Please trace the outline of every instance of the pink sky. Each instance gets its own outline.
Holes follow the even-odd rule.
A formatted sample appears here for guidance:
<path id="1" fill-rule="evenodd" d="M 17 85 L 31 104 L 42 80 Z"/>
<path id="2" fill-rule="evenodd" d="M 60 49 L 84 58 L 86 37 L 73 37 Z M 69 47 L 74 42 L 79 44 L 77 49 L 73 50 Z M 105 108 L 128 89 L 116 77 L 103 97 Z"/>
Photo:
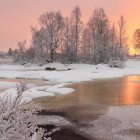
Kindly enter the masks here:
<path id="1" fill-rule="evenodd" d="M 64 15 L 65 16 L 69 15 L 74 6 L 78 5 L 81 7 L 82 15 L 82 19 L 86 22 L 93 12 L 94 8 L 100 7 L 104 8 L 108 16 L 112 21 L 116 22 L 120 15 L 124 15 L 127 21 L 127 23 L 128 33 L 130 37 L 136 28 L 140 27 L 140 0 L 0 0 L 0 50 L 8 50 L 9 47 L 14 48 L 15 48 L 18 41 L 22 41 L 25 39 L 30 40 L 30 27 L 38 24 L 38 19 L 40 15 L 46 11 L 55 10 L 55 11 L 60 10 Z"/>

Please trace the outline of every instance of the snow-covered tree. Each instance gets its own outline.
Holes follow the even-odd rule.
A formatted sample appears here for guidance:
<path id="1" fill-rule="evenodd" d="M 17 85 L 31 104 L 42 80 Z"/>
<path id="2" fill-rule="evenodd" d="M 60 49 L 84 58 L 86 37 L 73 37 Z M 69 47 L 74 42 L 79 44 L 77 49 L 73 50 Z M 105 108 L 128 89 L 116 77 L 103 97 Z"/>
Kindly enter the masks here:
<path id="1" fill-rule="evenodd" d="M 133 46 L 135 50 L 135 52 L 134 56 L 136 56 L 138 50 L 139 52 L 140 48 L 140 29 L 136 29 L 135 33 L 134 31 L 133 40 Z"/>
<path id="2" fill-rule="evenodd" d="M 17 47 L 18 48 L 19 60 L 20 58 L 22 62 L 23 61 L 25 60 L 24 54 L 27 47 L 27 45 L 26 40 L 22 42 L 18 42 Z"/>
<path id="3" fill-rule="evenodd" d="M 18 62 L 18 52 L 16 48 L 14 51 L 13 49 L 13 61 L 14 63 Z"/>
<path id="4" fill-rule="evenodd" d="M 127 46 L 127 42 L 126 27 L 126 22 L 123 16 L 121 16 L 118 22 L 118 35 L 119 43 L 118 43 L 120 50 L 120 59 L 122 60 L 126 59 L 127 55 L 128 51 L 127 53 L 128 49 Z"/>
<path id="5" fill-rule="evenodd" d="M 43 30 L 43 39 L 45 46 L 45 47 L 49 49 L 50 59 L 50 60 L 52 63 L 55 59 L 56 52 L 62 42 L 62 37 L 64 25 L 64 20 L 60 12 L 48 12 L 40 16 L 40 23 L 42 27 L 41 27 Z"/>
<path id="6" fill-rule="evenodd" d="M 40 140 L 43 136 L 43 130 L 38 128 L 37 125 L 37 112 L 39 109 L 39 107 L 37 105 L 25 104 L 22 102 L 22 94 L 24 91 L 26 87 L 25 84 L 24 84 L 21 83 L 17 85 L 17 95 L 13 100 L 11 92 L 11 96 L 6 95 L 2 98 L 0 98 L 0 140 Z M 33 138 L 34 136 L 34 139 Z"/>
<path id="7" fill-rule="evenodd" d="M 71 33 L 70 19 L 68 17 L 64 19 L 65 27 L 64 25 L 63 39 L 63 45 L 62 49 L 63 55 L 64 59 L 63 57 L 63 62 L 67 63 L 70 62 L 71 52 L 71 38 L 72 40 L 71 36 L 72 38 Z"/>
<path id="8" fill-rule="evenodd" d="M 17 45 L 17 49 L 15 49 L 13 54 L 14 60 L 13 58 L 14 62 L 18 63 L 16 62 L 20 63 L 23 63 L 24 65 L 26 58 L 25 57 L 25 53 L 27 46 L 27 45 L 26 41 L 22 41 L 24 42 L 18 42 Z"/>
<path id="9" fill-rule="evenodd" d="M 13 56 L 13 52 L 14 53 L 12 49 L 10 48 L 9 47 L 8 54 L 9 56 Z"/>
<path id="10" fill-rule="evenodd" d="M 31 28 L 32 34 L 32 45 L 34 49 L 34 61 L 39 63 L 43 62 L 42 63 L 46 61 L 47 61 L 49 53 L 48 55 L 47 51 L 47 47 L 45 47 L 44 33 L 42 28 L 41 30 L 40 28 L 40 30 L 36 28 Z"/>
<path id="11" fill-rule="evenodd" d="M 35 49 L 32 47 L 30 47 L 26 49 L 25 54 L 26 62 L 32 62 L 33 63 L 34 62 L 35 54 Z"/>
<path id="12" fill-rule="evenodd" d="M 93 45 L 93 51 L 94 49 L 93 56 L 93 61 L 95 64 L 102 63 L 108 63 L 110 58 L 109 54 L 110 46 L 110 24 L 108 19 L 103 9 L 101 8 L 94 10 L 93 16 L 90 19 L 90 24 L 93 31 L 92 33 Z"/>
<path id="13" fill-rule="evenodd" d="M 84 28 L 82 33 L 81 42 L 81 50 L 80 48 L 81 53 L 81 57 L 80 57 L 82 60 L 82 62 L 87 63 L 91 63 L 92 61 L 93 47 L 92 40 L 91 31 L 89 27 L 90 26 L 88 26 Z"/>
<path id="14" fill-rule="evenodd" d="M 120 55 L 120 51 L 118 43 L 118 40 L 117 31 L 114 23 L 111 27 L 110 32 L 110 40 L 111 38 L 110 43 L 111 46 L 110 51 L 110 61 L 116 60 L 119 59 Z"/>
<path id="15" fill-rule="evenodd" d="M 110 51 L 110 56 L 109 65 L 112 67 L 120 67 L 120 68 L 124 67 L 124 60 L 126 60 L 126 49 L 122 47 L 122 49 L 119 44 L 119 39 L 117 35 L 117 31 L 115 26 L 114 23 L 111 27 L 110 32 L 110 40 L 111 38 L 110 43 L 111 46 Z"/>
<path id="16" fill-rule="evenodd" d="M 72 56 L 71 60 L 72 62 L 76 62 L 77 61 L 78 53 L 79 50 L 78 50 L 80 46 L 80 40 L 81 28 L 82 24 L 81 17 L 81 11 L 79 7 L 77 5 L 73 10 L 71 14 L 71 38 L 72 36 L 71 43 L 72 43 L 71 48 L 72 53 L 71 54 L 71 58 Z"/>
<path id="17" fill-rule="evenodd" d="M 19 62 L 24 64 L 27 62 L 35 62 L 43 64 L 45 63 L 57 61 L 64 63 L 72 63 L 77 62 L 92 63 L 96 64 L 101 63 L 109 63 L 115 60 L 124 61 L 127 55 L 127 44 L 126 27 L 126 23 L 123 16 L 120 17 L 117 28 L 113 25 L 111 23 L 105 13 L 104 9 L 100 8 L 99 9 L 95 9 L 93 14 L 87 23 L 88 24 L 84 24 L 81 20 L 81 12 L 80 7 L 76 6 L 71 13 L 70 17 L 63 18 L 60 12 L 47 12 L 41 15 L 39 19 L 40 26 L 37 28 L 32 28 L 32 44 L 25 49 L 28 45 L 24 42 L 18 43 L 18 47 L 13 54 L 14 62 Z"/>

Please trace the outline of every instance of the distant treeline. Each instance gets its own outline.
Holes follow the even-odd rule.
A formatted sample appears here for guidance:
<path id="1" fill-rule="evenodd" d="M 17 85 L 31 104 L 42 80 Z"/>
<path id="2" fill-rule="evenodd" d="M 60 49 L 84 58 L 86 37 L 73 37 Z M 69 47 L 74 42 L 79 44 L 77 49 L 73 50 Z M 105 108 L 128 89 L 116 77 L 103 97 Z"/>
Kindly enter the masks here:
<path id="1" fill-rule="evenodd" d="M 17 45 L 17 49 L 13 50 L 10 47 L 8 54 L 13 57 L 13 62 L 18 63 L 24 63 L 28 62 L 35 63 L 45 63 L 57 61 L 63 63 L 92 63 L 96 64 L 103 63 L 107 63 L 119 61 L 125 61 L 127 58 L 128 51 L 126 31 L 126 23 L 124 17 L 122 16 L 119 18 L 117 23 L 115 24 L 110 21 L 105 13 L 104 9 L 100 8 L 99 9 L 95 9 L 92 15 L 86 24 L 83 23 L 81 19 L 81 12 L 80 7 L 76 6 L 71 13 L 70 17 L 63 17 L 60 11 L 56 12 L 53 11 L 42 14 L 39 19 L 39 27 L 32 27 L 31 29 L 32 37 L 31 44 L 27 45 L 26 41 L 20 42 Z"/>

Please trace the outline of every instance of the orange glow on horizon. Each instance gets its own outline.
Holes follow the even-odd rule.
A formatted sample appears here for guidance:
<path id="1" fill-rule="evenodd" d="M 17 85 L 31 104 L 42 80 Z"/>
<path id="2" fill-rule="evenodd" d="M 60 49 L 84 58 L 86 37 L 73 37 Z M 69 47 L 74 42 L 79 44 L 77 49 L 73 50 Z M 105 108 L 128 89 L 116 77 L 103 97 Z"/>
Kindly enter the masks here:
<path id="1" fill-rule="evenodd" d="M 65 16 L 69 16 L 74 6 L 78 5 L 81 9 L 82 15 L 82 20 L 87 22 L 89 18 L 92 14 L 94 9 L 100 7 L 104 8 L 105 11 L 110 21 L 117 24 L 117 22 L 120 16 L 123 15 L 126 20 L 127 29 L 129 37 L 128 41 L 129 40 L 131 40 L 134 32 L 137 28 L 140 28 L 140 15 L 139 17 L 140 10 L 139 6 L 140 4 L 140 0 L 135 0 L 135 4 L 133 0 L 81 0 L 39 0 L 6 0 L 0 0 L 0 15 L 1 19 L 0 26 L 0 50 L 8 51 L 8 48 L 16 48 L 16 45 L 18 41 L 22 41 L 26 39 L 30 43 L 31 34 L 30 31 L 30 26 L 37 26 L 38 24 L 38 19 L 41 14 L 47 11 L 52 11 L 52 10 L 56 11 L 60 10 L 63 15 Z M 130 48 L 130 54 L 134 54 L 134 50 Z"/>
<path id="2" fill-rule="evenodd" d="M 140 28 L 140 20 L 139 15 L 135 13 L 136 14 L 130 15 L 132 14 L 129 15 L 130 12 L 128 12 L 128 16 L 126 18 L 126 27 L 127 25 L 126 29 L 128 38 L 128 51 L 129 55 L 133 56 L 136 55 L 140 55 L 140 49 L 135 49 L 133 42 L 133 36 L 135 31 Z M 139 3 L 140 5 L 140 2 L 136 1 Z M 133 10 L 136 12 L 134 9 Z M 137 5 L 136 6 L 137 8 Z M 124 16 L 125 18 L 125 15 Z"/>
<path id="3" fill-rule="evenodd" d="M 136 53 L 136 51 L 134 47 L 130 46 L 129 49 L 129 55 L 134 56 Z"/>
<path id="4" fill-rule="evenodd" d="M 130 44 L 129 42 L 128 48 L 128 52 L 130 56 L 140 55 L 140 49 L 138 49 L 134 48 L 132 41 Z"/>

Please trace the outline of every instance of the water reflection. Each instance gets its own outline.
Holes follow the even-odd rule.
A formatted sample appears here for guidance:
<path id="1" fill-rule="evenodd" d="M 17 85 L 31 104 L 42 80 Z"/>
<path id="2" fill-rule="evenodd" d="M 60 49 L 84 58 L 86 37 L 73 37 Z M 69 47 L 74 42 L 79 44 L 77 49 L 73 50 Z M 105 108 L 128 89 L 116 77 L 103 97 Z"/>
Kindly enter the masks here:
<path id="1" fill-rule="evenodd" d="M 123 87 L 122 95 L 125 97 L 122 97 L 122 102 L 120 103 L 126 104 L 130 104 L 128 105 L 133 104 L 140 104 L 140 76 L 129 76 L 131 77 L 127 77 L 124 79 L 125 87 L 124 89 Z"/>
<path id="2" fill-rule="evenodd" d="M 140 76 L 129 76 L 127 77 L 119 78 L 111 80 L 101 80 L 89 82 L 79 83 L 72 85 L 69 86 L 75 89 L 76 89 L 75 94 L 77 94 L 79 104 L 94 104 L 95 102 L 100 104 L 111 105 L 124 105 L 140 104 Z"/>
<path id="3" fill-rule="evenodd" d="M 126 77 L 107 80 L 99 80 L 87 82 L 83 82 L 75 84 L 69 85 L 70 88 L 74 88 L 75 92 L 67 95 L 47 98 L 43 98 L 35 100 L 35 102 L 41 102 L 45 107 L 53 109 L 60 109 L 65 110 L 74 116 L 75 115 L 81 118 L 95 116 L 104 113 L 107 109 L 108 106 L 113 105 L 125 105 L 140 104 L 140 76 L 130 76 Z"/>

